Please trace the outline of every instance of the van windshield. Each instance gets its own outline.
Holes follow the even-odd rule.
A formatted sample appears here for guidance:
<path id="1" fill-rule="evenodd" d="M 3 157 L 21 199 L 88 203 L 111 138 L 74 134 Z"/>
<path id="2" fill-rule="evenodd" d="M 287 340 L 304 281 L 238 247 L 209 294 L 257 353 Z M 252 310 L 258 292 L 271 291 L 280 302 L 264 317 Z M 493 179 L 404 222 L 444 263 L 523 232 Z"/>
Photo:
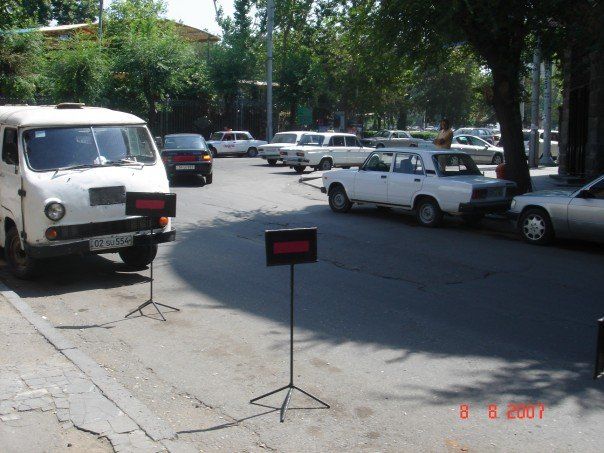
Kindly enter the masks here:
<path id="1" fill-rule="evenodd" d="M 72 168 L 104 166 L 113 165 L 128 165 L 134 162 L 143 163 L 154 163 L 156 159 L 151 137 L 145 126 L 101 126 L 94 127 L 53 128 L 28 130 L 23 133 L 26 159 L 33 170 L 43 171 Z"/>

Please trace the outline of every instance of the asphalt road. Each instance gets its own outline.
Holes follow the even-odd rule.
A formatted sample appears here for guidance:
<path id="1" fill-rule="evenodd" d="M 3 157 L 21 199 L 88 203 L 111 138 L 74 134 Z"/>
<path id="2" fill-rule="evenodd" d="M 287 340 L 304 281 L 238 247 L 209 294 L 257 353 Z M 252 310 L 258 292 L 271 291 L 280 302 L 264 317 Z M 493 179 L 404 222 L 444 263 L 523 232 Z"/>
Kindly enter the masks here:
<path id="1" fill-rule="evenodd" d="M 44 316 L 180 433 L 179 437 L 206 451 L 406 451 L 601 451 L 604 401 L 604 382 L 591 380 L 595 347 L 595 320 L 603 315 L 604 246 L 569 241 L 546 248 L 526 246 L 504 225 L 489 221 L 485 230 L 471 229 L 454 220 L 435 230 L 418 227 L 413 219 L 398 212 L 382 213 L 373 208 L 357 208 L 342 216 L 331 212 L 325 196 L 313 187 L 298 183 L 298 176 L 285 167 L 267 167 L 258 159 L 216 159 L 213 184 L 201 188 L 194 180 L 182 181 L 174 190 L 178 195 L 177 242 L 161 246 L 156 265 L 156 300 L 183 309 L 169 314 L 166 324 L 145 316 L 124 320 L 122 315 L 146 300 L 148 271 L 127 269 L 115 255 L 52 261 L 38 281 L 29 284 L 12 279 L 2 270 L 3 279 L 40 314 Z M 288 383 L 289 268 L 266 268 L 264 253 L 264 229 L 317 226 L 319 230 L 319 263 L 296 267 L 296 384 L 328 402 L 332 409 L 323 410 L 299 393 L 293 397 L 292 409 L 281 425 L 278 412 L 284 393 L 263 401 L 267 407 L 250 405 L 248 399 Z M 507 419 L 508 403 L 543 404 L 542 418 Z M 497 419 L 489 419 L 487 405 L 498 404 Z M 469 404 L 469 418 L 460 420 L 460 404 Z"/>

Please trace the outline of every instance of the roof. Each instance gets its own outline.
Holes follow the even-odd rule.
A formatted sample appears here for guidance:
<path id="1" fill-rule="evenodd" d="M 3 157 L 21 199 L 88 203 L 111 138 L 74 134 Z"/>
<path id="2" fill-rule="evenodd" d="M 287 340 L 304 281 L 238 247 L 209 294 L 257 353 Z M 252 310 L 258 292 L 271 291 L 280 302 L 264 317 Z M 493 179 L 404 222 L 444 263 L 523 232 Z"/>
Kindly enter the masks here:
<path id="1" fill-rule="evenodd" d="M 251 135 L 249 131 L 243 131 L 233 130 L 230 130 L 226 131 L 217 131 L 213 133 L 242 133 Z"/>
<path id="2" fill-rule="evenodd" d="M 166 134 L 165 137 L 190 137 L 192 136 L 197 137 L 201 136 L 201 134 L 193 133 L 174 133 L 172 134 Z"/>
<path id="3" fill-rule="evenodd" d="M 76 24 L 50 26 L 36 28 L 11 30 L 18 33 L 25 33 L 35 31 L 40 31 L 44 36 L 60 39 L 65 36 L 75 32 L 82 32 L 90 34 L 97 34 L 98 23 L 82 23 Z M 166 19 L 167 22 L 172 22 L 177 32 L 184 38 L 192 42 L 216 42 L 220 41 L 220 37 L 203 30 L 178 22 Z"/>
<path id="4" fill-rule="evenodd" d="M 72 108 L 57 109 L 56 106 L 0 106 L 0 123 L 20 127 L 30 127 L 34 126 L 47 127 L 70 126 L 97 125 L 145 124 L 145 121 L 134 115 L 104 108 L 92 107 Z"/>
<path id="5" fill-rule="evenodd" d="M 335 135 L 342 136 L 349 136 L 356 137 L 356 135 L 351 133 L 337 132 L 320 132 L 306 131 L 303 133 L 311 135 L 318 135 L 326 137 L 330 137 Z"/>
<path id="6" fill-rule="evenodd" d="M 280 132 L 276 132 L 275 135 L 280 134 L 298 134 L 313 133 L 310 131 L 278 131 Z"/>
<path id="7" fill-rule="evenodd" d="M 376 149 L 376 152 L 403 152 L 407 153 L 409 152 L 417 154 L 424 156 L 430 156 L 440 154 L 468 154 L 462 151 L 464 150 L 452 149 L 430 149 L 415 147 L 387 147 Z"/>

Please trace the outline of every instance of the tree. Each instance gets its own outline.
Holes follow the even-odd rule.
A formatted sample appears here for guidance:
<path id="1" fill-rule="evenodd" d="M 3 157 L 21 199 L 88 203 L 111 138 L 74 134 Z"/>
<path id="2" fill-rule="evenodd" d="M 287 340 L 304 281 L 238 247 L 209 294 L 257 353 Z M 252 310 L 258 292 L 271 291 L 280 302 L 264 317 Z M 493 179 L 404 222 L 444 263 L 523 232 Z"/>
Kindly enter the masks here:
<path id="1" fill-rule="evenodd" d="M 113 58 L 113 91 L 112 96 L 118 103 L 146 116 L 151 125 L 155 126 L 157 121 L 158 103 L 170 95 L 174 95 L 187 88 L 189 83 L 194 83 L 198 59 L 191 45 L 178 34 L 171 22 L 164 20 L 165 6 L 164 2 L 153 0 L 121 0 L 113 3 L 109 10 L 106 35 Z"/>
<path id="2" fill-rule="evenodd" d="M 525 155 L 519 106 L 521 98 L 520 75 L 523 69 L 522 54 L 528 37 L 532 34 L 544 33 L 556 24 L 551 22 L 552 12 L 564 9 L 568 6 L 567 0 L 553 0 L 538 2 L 530 0 L 449 0 L 445 1 L 427 0 L 384 0 L 378 8 L 376 24 L 382 33 L 383 42 L 393 46 L 401 53 L 427 62 L 431 65 L 439 65 L 443 54 L 454 47 L 466 44 L 484 61 L 492 76 L 492 86 L 488 97 L 494 108 L 503 133 L 507 175 L 517 183 L 519 194 L 530 190 L 531 184 Z"/>
<path id="3" fill-rule="evenodd" d="M 49 61 L 47 65 L 46 78 L 48 82 L 50 92 L 56 102 L 83 102 L 89 104 L 93 104 L 99 101 L 105 93 L 109 76 L 109 61 L 103 50 L 99 48 L 98 42 L 85 35 L 78 34 L 68 40 L 63 41 L 49 53 Z"/>
<path id="4" fill-rule="evenodd" d="M 36 89 L 36 84 L 39 78 L 38 68 L 42 66 L 42 39 L 40 35 L 35 33 L 20 34 L 11 32 L 0 34 L 0 97 L 3 97 L 16 100 L 28 99 L 33 99 Z"/>

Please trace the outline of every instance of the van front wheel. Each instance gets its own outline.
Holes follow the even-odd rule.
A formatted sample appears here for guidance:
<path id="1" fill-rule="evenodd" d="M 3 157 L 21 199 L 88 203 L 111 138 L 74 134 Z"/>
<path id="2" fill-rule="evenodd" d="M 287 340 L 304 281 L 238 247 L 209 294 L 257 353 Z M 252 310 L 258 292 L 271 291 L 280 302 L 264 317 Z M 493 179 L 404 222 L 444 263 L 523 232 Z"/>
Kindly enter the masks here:
<path id="1" fill-rule="evenodd" d="M 30 279 L 36 276 L 38 268 L 38 261 L 28 255 L 22 247 L 17 228 L 13 226 L 8 232 L 5 241 L 5 256 L 11 273 L 18 278 L 23 279 Z"/>
<path id="2" fill-rule="evenodd" d="M 152 245 L 136 246 L 129 247 L 124 249 L 119 252 L 119 255 L 123 262 L 129 266 L 136 267 L 144 267 L 151 263 L 157 254 L 158 247 L 157 243 Z"/>

